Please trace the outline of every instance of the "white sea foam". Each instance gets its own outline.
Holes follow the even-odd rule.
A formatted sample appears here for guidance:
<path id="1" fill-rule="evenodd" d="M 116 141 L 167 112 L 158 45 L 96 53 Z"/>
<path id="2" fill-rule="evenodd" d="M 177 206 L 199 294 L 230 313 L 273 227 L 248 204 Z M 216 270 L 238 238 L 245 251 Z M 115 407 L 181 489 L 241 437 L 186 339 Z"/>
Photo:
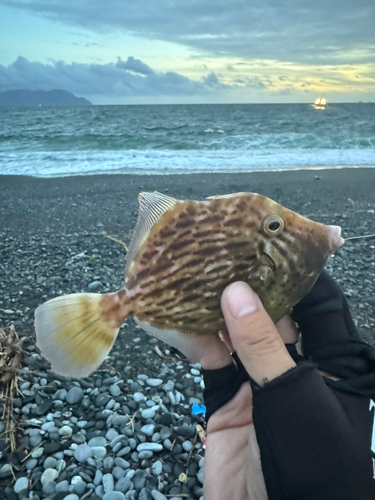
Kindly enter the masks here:
<path id="1" fill-rule="evenodd" d="M 263 150 L 201 151 L 134 150 L 122 151 L 89 151 L 17 152 L 0 155 L 1 174 L 18 175 L 29 175 L 39 177 L 48 177 L 95 174 L 163 174 L 211 172 L 236 172 L 282 170 L 295 170 L 309 168 L 330 167 L 368 167 L 375 166 L 375 150 L 370 149 L 362 150 L 354 149 L 350 150 L 327 150 L 285 149 L 277 151 L 268 149 Z"/>

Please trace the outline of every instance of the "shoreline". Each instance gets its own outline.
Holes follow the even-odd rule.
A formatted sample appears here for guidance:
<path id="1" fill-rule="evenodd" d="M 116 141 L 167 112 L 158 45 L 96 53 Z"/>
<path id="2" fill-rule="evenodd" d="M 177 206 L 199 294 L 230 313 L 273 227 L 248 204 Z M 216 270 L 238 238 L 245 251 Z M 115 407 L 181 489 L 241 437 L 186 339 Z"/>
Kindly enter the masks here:
<path id="1" fill-rule="evenodd" d="M 366 165 L 337 165 L 333 166 L 317 165 L 307 166 L 301 165 L 294 168 L 283 168 L 282 166 L 274 168 L 248 170 L 246 169 L 235 170 L 231 169 L 209 170 L 192 170 L 184 171 L 184 169 L 159 171 L 154 169 L 146 170 L 123 171 L 120 169 L 109 171 L 91 171 L 80 173 L 68 173 L 64 175 L 59 174 L 45 175 L 10 174 L 2 174 L 0 171 L 0 179 L 4 177 L 23 177 L 39 179 L 60 179 L 74 177 L 89 177 L 96 176 L 127 175 L 150 176 L 190 175 L 196 175 L 229 174 L 235 175 L 240 174 L 247 174 L 260 173 L 264 174 L 276 172 L 326 171 L 326 170 L 363 169 L 375 169 L 375 163 Z"/>

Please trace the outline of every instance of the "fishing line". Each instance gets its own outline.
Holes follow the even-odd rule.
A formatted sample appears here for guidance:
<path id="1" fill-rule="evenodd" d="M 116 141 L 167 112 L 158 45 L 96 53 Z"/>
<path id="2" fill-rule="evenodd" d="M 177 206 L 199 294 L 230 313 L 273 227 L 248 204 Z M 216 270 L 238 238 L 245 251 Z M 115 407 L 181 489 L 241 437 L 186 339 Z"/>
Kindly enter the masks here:
<path id="1" fill-rule="evenodd" d="M 358 239 L 362 239 L 375 237 L 375 234 L 372 234 L 370 235 L 356 236 L 352 237 L 344 238 L 345 241 Z"/>

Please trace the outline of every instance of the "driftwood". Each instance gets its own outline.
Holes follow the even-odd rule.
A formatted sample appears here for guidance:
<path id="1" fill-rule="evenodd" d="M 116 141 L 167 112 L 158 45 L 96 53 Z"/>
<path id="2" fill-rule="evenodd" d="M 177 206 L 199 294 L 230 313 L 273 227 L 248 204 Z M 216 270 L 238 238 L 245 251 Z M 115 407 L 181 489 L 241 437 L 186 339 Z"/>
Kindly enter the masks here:
<path id="1" fill-rule="evenodd" d="M 16 417 L 13 411 L 13 401 L 14 397 L 17 392 L 17 385 L 18 377 L 21 372 L 21 363 L 25 353 L 22 347 L 22 343 L 19 339 L 17 334 L 12 324 L 7 333 L 0 328 L 0 399 L 3 411 L 3 417 L 5 425 L 5 436 L 10 445 L 12 452 L 16 447 L 16 437 L 17 424 Z"/>

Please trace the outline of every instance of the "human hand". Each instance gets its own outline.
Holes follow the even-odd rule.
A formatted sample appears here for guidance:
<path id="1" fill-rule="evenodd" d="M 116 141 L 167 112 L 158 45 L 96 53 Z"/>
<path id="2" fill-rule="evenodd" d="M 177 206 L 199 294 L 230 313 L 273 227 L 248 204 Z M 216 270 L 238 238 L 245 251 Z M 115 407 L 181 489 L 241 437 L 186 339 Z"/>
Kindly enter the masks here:
<path id="1" fill-rule="evenodd" d="M 222 307 L 231 341 L 244 367 L 256 384 L 253 392 L 249 383 L 243 383 L 237 393 L 225 404 L 212 414 L 208 424 L 204 491 L 206 500 L 250 500 L 304 498 L 314 491 L 323 491 L 322 495 L 313 498 L 374 498 L 370 449 L 371 416 L 368 411 L 369 399 L 335 392 L 328 387 L 316 369 L 308 364 L 302 364 L 297 367 L 288 353 L 280 336 L 256 295 L 243 283 L 236 283 L 226 289 L 222 297 Z M 224 372 L 230 377 L 234 377 L 232 367 L 228 366 L 222 370 L 204 370 L 205 382 L 211 392 L 215 392 L 215 379 L 219 375 L 220 385 L 225 385 Z M 353 492 L 359 483 L 363 486 L 364 494 L 354 496 Z M 362 424 L 355 427 L 358 416 Z M 292 334 L 290 329 L 286 328 L 287 333 Z"/>
<path id="2" fill-rule="evenodd" d="M 228 403 L 213 414 L 209 421 L 206 456 L 205 484 L 205 500 L 244 499 L 262 500 L 268 498 L 261 466 L 260 455 L 252 415 L 252 391 L 250 385 L 245 383 Z M 296 342 L 297 332 L 290 316 L 285 317 L 276 326 L 270 319 L 257 296 L 245 283 L 240 282 L 229 286 L 224 292 L 222 298 L 222 308 L 232 344 L 249 375 L 257 382 L 262 385 L 294 367 L 295 363 L 290 356 L 280 335 L 281 333 L 287 342 Z M 203 366 L 203 368 L 214 369 L 210 367 Z"/>

